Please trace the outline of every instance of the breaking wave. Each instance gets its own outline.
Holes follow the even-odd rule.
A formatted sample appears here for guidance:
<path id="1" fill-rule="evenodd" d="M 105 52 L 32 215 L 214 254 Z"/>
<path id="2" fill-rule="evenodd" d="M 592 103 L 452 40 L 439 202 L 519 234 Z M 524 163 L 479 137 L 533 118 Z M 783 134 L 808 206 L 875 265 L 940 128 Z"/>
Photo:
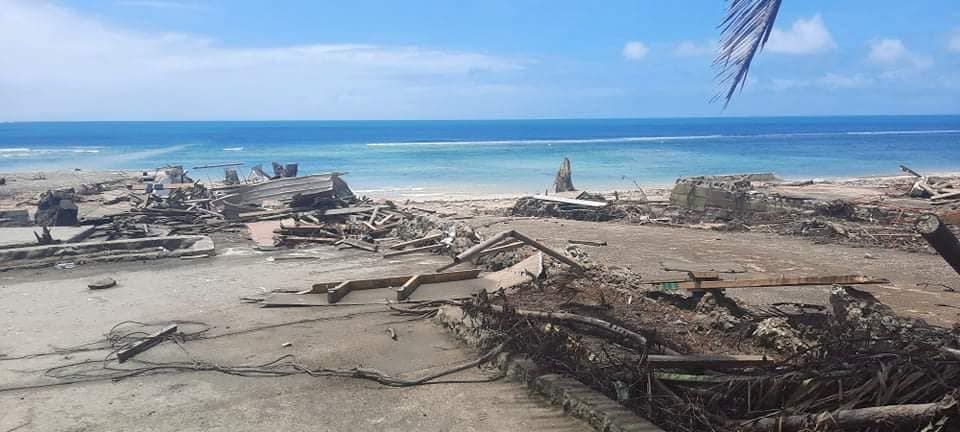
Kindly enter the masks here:
<path id="1" fill-rule="evenodd" d="M 519 145 L 542 144 L 576 144 L 611 143 L 651 142 L 741 138 L 781 138 L 821 136 L 868 135 L 908 135 L 931 134 L 951 134 L 960 133 L 958 129 L 943 129 L 941 130 L 870 131 L 826 132 L 812 132 L 756 134 L 730 135 L 717 134 L 703 135 L 668 136 L 644 136 L 600 138 L 568 139 L 529 139 L 507 140 L 467 140 L 463 141 L 451 140 L 367 143 L 368 147 L 418 146 L 455 146 L 478 145 Z"/>
<path id="2" fill-rule="evenodd" d="M 103 147 L 79 147 L 57 148 L 41 149 L 19 148 L 0 148 L 0 157 L 8 158 L 17 157 L 27 157 L 69 153 L 79 154 L 80 153 L 99 153 Z"/>

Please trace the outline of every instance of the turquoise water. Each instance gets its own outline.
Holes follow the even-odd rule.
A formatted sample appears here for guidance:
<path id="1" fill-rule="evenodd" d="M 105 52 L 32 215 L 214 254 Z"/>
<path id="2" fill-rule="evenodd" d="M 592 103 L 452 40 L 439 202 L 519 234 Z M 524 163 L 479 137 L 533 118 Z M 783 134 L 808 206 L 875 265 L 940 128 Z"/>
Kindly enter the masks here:
<path id="1" fill-rule="evenodd" d="M 898 163 L 929 172 L 960 171 L 960 116 L 882 116 L 874 117 L 713 118 L 675 119 L 446 121 L 165 122 L 0 123 L 0 171 L 70 169 L 144 169 L 174 163 L 190 166 L 231 162 L 268 165 L 272 161 L 300 163 L 300 172 L 349 171 L 348 181 L 355 189 L 375 191 L 463 190 L 481 193 L 539 191 L 548 186 L 563 157 L 572 158 L 575 186 L 590 189 L 628 188 L 634 184 L 670 184 L 677 176 L 770 171 L 788 178 L 836 177 L 898 173 Z M 222 170 L 195 171 L 197 177 L 221 178 Z"/>

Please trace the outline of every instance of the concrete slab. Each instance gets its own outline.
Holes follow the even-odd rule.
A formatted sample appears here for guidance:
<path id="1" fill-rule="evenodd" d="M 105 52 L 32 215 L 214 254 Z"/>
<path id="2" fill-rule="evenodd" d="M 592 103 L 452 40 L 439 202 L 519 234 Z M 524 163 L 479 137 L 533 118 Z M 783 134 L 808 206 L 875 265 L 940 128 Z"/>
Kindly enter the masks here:
<path id="1" fill-rule="evenodd" d="M 272 254 L 257 251 L 196 261 L 167 260 L 162 266 L 139 263 L 96 264 L 67 270 L 17 270 L 0 274 L 0 287 L 6 300 L 0 305 L 0 356 L 14 357 L 97 341 L 116 323 L 126 320 L 160 323 L 178 319 L 208 322 L 212 338 L 178 345 L 164 343 L 137 357 L 155 362 L 194 359 L 226 365 L 255 365 L 289 354 L 308 367 L 373 367 L 388 373 L 411 377 L 474 358 L 478 354 L 467 350 L 436 324 L 391 315 L 384 306 L 265 309 L 238 299 L 273 289 L 307 289 L 314 281 L 430 271 L 448 259 L 434 256 L 391 262 L 362 251 L 317 250 L 316 259 L 281 262 L 265 261 Z M 452 430 L 475 431 L 588 431 L 587 425 L 563 415 L 563 410 L 534 397 L 522 385 L 504 382 L 454 383 L 397 389 L 355 379 L 296 376 L 277 378 L 248 378 L 209 372 L 144 376 L 116 382 L 107 381 L 21 391 L 0 391 L 0 431 L 22 426 L 18 431 L 49 430 L 242 431 L 280 430 L 361 431 Z M 87 359 L 101 360 L 107 352 L 102 351 L 0 361 L 0 388 L 56 382 L 42 375 L 46 368 Z M 121 283 L 111 290 L 91 291 L 85 287 L 90 280 L 110 276 Z M 475 369 L 450 376 L 455 380 L 489 380 L 491 372 Z M 388 327 L 398 333 L 396 342 L 389 337 Z"/>

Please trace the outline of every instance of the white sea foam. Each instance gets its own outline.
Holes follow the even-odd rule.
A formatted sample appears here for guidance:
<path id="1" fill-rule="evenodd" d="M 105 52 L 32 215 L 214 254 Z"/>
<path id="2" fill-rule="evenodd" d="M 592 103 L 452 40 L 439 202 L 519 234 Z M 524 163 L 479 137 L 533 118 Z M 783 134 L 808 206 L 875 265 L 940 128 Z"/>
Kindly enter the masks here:
<path id="1" fill-rule="evenodd" d="M 237 152 L 243 151 L 244 149 L 244 147 L 240 146 L 242 147 L 233 147 L 223 148 L 222 151 Z"/>
<path id="2" fill-rule="evenodd" d="M 0 148 L 0 155 L 6 157 L 19 156 L 26 157 L 38 155 L 44 155 L 62 153 L 99 153 L 102 147 L 71 147 L 69 148 L 32 149 L 30 148 Z"/>
<path id="3" fill-rule="evenodd" d="M 907 135 L 930 134 L 951 134 L 960 133 L 960 130 L 948 129 L 940 130 L 873 131 L 819 132 L 777 133 L 745 135 L 725 135 L 721 134 L 701 135 L 666 136 L 644 136 L 576 139 L 526 139 L 514 140 L 436 141 L 388 142 L 370 143 L 366 146 L 375 147 L 414 146 L 455 146 L 478 145 L 514 145 L 547 144 L 580 144 L 603 143 L 656 142 L 735 138 L 741 139 L 758 138 L 781 138 L 823 136 L 866 135 Z"/>

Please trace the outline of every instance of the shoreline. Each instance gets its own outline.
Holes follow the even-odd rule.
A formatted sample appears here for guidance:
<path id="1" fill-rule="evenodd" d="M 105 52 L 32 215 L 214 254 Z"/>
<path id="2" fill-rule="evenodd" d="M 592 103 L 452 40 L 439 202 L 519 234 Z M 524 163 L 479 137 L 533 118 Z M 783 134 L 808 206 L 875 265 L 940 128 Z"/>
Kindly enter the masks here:
<path id="1" fill-rule="evenodd" d="M 391 188 L 387 187 L 365 186 L 362 181 L 351 179 L 349 175 L 344 178 L 356 195 L 381 200 L 385 199 L 398 201 L 421 202 L 492 201 L 513 199 L 543 193 L 543 190 L 530 188 L 526 191 L 509 188 L 478 188 L 470 186 L 452 184 L 435 186 L 429 185 Z M 138 176 L 143 170 L 84 170 L 62 169 L 49 171 L 20 171 L 0 172 L 0 178 L 6 178 L 6 184 L 0 187 L 0 199 L 5 199 L 15 195 L 26 193 L 39 193 L 51 188 L 76 187 L 81 184 L 117 181 Z M 777 177 L 784 182 L 809 181 L 831 184 L 864 183 L 877 184 L 911 178 L 910 174 L 880 174 L 857 176 L 818 177 L 814 176 L 794 177 Z M 616 193 L 629 195 L 637 192 L 638 187 L 648 194 L 659 195 L 668 194 L 679 177 L 670 182 L 646 183 L 621 187 L 613 186 L 580 186 L 578 190 L 592 193 L 608 195 Z M 927 176 L 960 176 L 960 167 L 955 171 L 922 172 Z M 207 183 L 208 176 L 199 179 L 201 183 Z M 574 184 L 577 185 L 577 173 L 574 171 Z M 734 175 L 747 173 L 730 173 L 721 175 Z M 542 185 L 546 190 L 549 185 Z M 43 178 L 36 178 L 41 174 Z"/>

